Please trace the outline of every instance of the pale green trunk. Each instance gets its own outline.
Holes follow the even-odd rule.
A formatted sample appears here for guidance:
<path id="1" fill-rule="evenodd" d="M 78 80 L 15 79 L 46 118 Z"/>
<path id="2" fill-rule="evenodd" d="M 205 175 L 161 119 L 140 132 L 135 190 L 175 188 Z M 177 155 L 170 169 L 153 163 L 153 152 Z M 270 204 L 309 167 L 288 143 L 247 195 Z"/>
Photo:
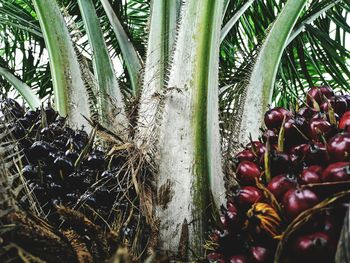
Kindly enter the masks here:
<path id="1" fill-rule="evenodd" d="M 160 139 L 158 143 L 159 157 L 158 196 L 162 196 L 165 188 L 170 193 L 166 199 L 162 198 L 158 201 L 156 214 L 160 221 L 160 247 L 180 256 L 184 260 L 203 255 L 203 245 L 205 240 L 209 217 L 212 211 L 211 192 L 212 187 L 218 203 L 220 198 L 224 196 L 223 178 L 221 169 L 220 146 L 218 122 L 218 70 L 219 36 L 224 5 L 222 1 L 202 0 L 204 1 L 188 0 L 185 6 L 169 78 L 169 82 L 165 92 L 160 123 Z"/>

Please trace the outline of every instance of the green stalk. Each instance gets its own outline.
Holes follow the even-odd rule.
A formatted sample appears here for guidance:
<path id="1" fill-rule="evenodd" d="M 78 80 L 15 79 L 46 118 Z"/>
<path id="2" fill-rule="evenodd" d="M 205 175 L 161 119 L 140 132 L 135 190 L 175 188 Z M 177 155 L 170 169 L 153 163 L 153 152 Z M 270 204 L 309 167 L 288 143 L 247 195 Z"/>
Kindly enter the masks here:
<path id="1" fill-rule="evenodd" d="M 220 146 L 218 120 L 218 71 L 219 37 L 224 6 L 222 1 L 202 0 L 204 1 L 189 0 L 184 7 L 184 12 L 181 22 L 168 83 L 165 94 L 160 121 L 160 136 L 158 147 L 160 157 L 159 168 L 158 187 L 162 187 L 165 183 L 170 183 L 170 191 L 174 194 L 166 207 L 157 207 L 157 214 L 160 220 L 160 229 L 161 245 L 164 250 L 176 251 L 180 241 L 187 240 L 190 245 L 186 252 L 191 250 L 197 255 L 201 255 L 210 216 L 212 212 L 211 196 L 214 195 L 214 200 L 220 204 L 224 193 L 223 179 L 221 169 Z M 187 237 L 181 235 L 181 228 L 187 228 L 189 233 Z M 189 254 L 184 253 L 182 259 L 186 261 Z M 185 224 L 192 221 L 190 225 Z"/>
<path id="2" fill-rule="evenodd" d="M 12 84 L 14 88 L 18 91 L 28 104 L 32 110 L 33 109 L 40 107 L 41 103 L 39 98 L 27 84 L 20 80 L 7 69 L 2 67 L 0 67 L 0 75 L 4 77 L 8 82 Z"/>
<path id="3" fill-rule="evenodd" d="M 248 86 L 246 90 L 246 96 L 241 117 L 241 121 L 239 135 L 239 143 L 243 143 L 247 142 L 248 135 L 251 134 L 253 138 L 258 138 L 259 129 L 263 122 L 263 116 L 271 100 L 277 72 L 284 49 L 295 24 L 299 16 L 307 1 L 305 0 L 288 0 L 283 9 L 277 18 L 263 43 L 252 72 Z"/>
<path id="4" fill-rule="evenodd" d="M 126 132 L 126 128 L 129 124 L 125 115 L 124 104 L 122 98 L 122 94 L 115 75 L 112 63 L 110 59 L 98 18 L 92 0 L 78 0 L 79 7 L 81 12 L 86 29 L 91 49 L 93 54 L 92 58 L 94 69 L 94 73 L 98 83 L 98 101 L 100 121 L 107 128 L 116 131 L 122 134 Z M 121 137 L 126 136 L 126 133 Z"/>
<path id="5" fill-rule="evenodd" d="M 233 16 L 225 25 L 222 29 L 220 38 L 221 42 L 222 42 L 233 27 L 237 22 L 239 19 L 245 12 L 253 3 L 256 0 L 250 0 L 242 6 Z"/>
<path id="6" fill-rule="evenodd" d="M 67 116 L 72 123 L 79 126 L 83 125 L 87 126 L 88 124 L 84 117 L 89 117 L 88 100 L 77 57 L 66 25 L 56 0 L 33 0 L 33 2 L 41 27 L 46 47 L 48 51 L 53 84 L 55 107 L 61 116 Z"/>
<path id="7" fill-rule="evenodd" d="M 132 90 L 133 95 L 136 96 L 140 88 L 140 77 L 142 66 L 142 62 L 135 48 L 127 35 L 118 18 L 114 12 L 108 0 L 101 0 L 102 5 L 112 26 L 114 32 L 117 38 L 122 54 L 124 60 L 131 80 Z"/>

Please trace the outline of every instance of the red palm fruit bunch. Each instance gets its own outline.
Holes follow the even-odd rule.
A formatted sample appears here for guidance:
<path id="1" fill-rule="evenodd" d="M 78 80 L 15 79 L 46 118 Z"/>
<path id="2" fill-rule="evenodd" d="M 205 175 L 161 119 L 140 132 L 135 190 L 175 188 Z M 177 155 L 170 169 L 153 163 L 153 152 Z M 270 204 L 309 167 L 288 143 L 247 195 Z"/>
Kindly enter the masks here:
<path id="1" fill-rule="evenodd" d="M 251 141 L 244 149 L 233 157 L 232 165 L 239 188 L 230 191 L 226 207 L 221 207 L 221 218 L 219 226 L 211 233 L 207 246 L 209 251 L 207 256 L 208 262 L 246 262 L 253 263 L 274 262 L 276 249 L 288 226 L 293 224 L 310 211 L 314 207 L 333 195 L 341 191 L 349 188 L 350 180 L 350 99 L 348 95 L 336 95 L 328 86 L 312 87 L 308 92 L 305 106 L 292 111 L 281 107 L 270 108 L 265 114 L 264 120 L 266 128 L 262 130 L 262 134 L 258 141 Z M 285 247 L 286 262 L 333 262 L 340 231 L 346 210 L 332 207 L 325 212 L 309 217 L 307 223 L 292 234 Z"/>

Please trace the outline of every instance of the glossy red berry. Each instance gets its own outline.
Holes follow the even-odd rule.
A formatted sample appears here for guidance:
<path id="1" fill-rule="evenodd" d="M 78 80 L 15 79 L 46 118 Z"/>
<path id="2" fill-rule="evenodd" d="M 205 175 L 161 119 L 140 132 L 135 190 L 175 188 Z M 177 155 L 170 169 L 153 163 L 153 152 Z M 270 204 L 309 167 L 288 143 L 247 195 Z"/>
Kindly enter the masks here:
<path id="1" fill-rule="evenodd" d="M 305 149 L 305 162 L 310 165 L 317 165 L 324 166 L 328 164 L 330 158 L 326 147 L 324 144 L 320 143 L 311 143 L 313 144 L 309 144 Z"/>
<path id="2" fill-rule="evenodd" d="M 276 151 L 271 151 L 270 158 L 270 171 L 272 176 L 276 176 L 276 175 L 284 173 L 288 173 L 292 165 L 292 163 L 289 155 L 285 153 Z M 262 157 L 262 161 L 263 163 L 263 159 Z"/>
<path id="3" fill-rule="evenodd" d="M 260 171 L 259 167 L 255 163 L 248 161 L 244 161 L 240 163 L 239 164 L 236 170 L 237 179 L 238 179 L 241 185 L 255 185 L 255 179 L 260 177 Z"/>
<path id="4" fill-rule="evenodd" d="M 296 187 L 297 182 L 296 181 L 295 177 L 288 174 L 282 174 L 273 178 L 269 183 L 267 187 L 267 188 L 275 197 L 278 201 L 282 201 L 280 200 L 282 199 L 284 194 L 289 190 Z"/>
<path id="5" fill-rule="evenodd" d="M 209 261 L 211 263 L 225 263 L 225 259 L 223 255 L 219 253 L 214 252 L 207 255 L 208 262 Z"/>
<path id="6" fill-rule="evenodd" d="M 253 150 L 244 150 L 235 155 L 235 160 L 236 158 L 238 162 L 249 161 L 253 162 L 255 158 L 255 156 L 253 152 L 251 151 Z"/>
<path id="7" fill-rule="evenodd" d="M 235 205 L 234 205 L 232 201 L 228 201 L 226 207 L 227 205 L 227 211 L 226 213 L 229 219 L 231 220 L 235 220 L 235 218 L 237 218 L 239 212 Z"/>
<path id="8" fill-rule="evenodd" d="M 329 102 L 325 102 L 319 106 L 323 112 L 328 112 L 329 110 L 329 103 L 330 103 L 335 113 L 339 115 L 340 116 L 344 114 L 347 111 L 348 107 L 347 102 L 344 97 L 340 96 L 335 96 L 330 99 Z"/>
<path id="9" fill-rule="evenodd" d="M 350 180 L 350 163 L 348 162 L 338 162 L 331 164 L 326 168 L 322 174 L 322 179 L 325 183 L 326 182 L 343 181 Z"/>
<path id="10" fill-rule="evenodd" d="M 347 160 L 349 159 L 350 149 L 350 133 L 346 132 L 344 133 L 338 134 L 329 140 L 327 148 L 328 152 L 330 156 L 333 161 L 342 161 Z"/>
<path id="11" fill-rule="evenodd" d="M 244 208 L 248 208 L 255 203 L 259 201 L 263 198 L 263 196 L 262 192 L 258 188 L 251 186 L 246 186 L 242 188 L 236 193 L 236 197 L 237 203 L 240 207 Z"/>
<path id="12" fill-rule="evenodd" d="M 316 113 L 318 113 L 315 110 L 310 107 L 308 107 L 304 106 L 306 107 L 301 107 L 298 111 L 297 113 L 298 115 L 303 117 L 307 119 L 309 119 Z"/>
<path id="13" fill-rule="evenodd" d="M 241 228 L 243 222 L 242 217 L 239 212 L 239 211 L 233 203 L 232 201 L 228 201 L 227 203 L 227 207 L 224 211 L 223 215 L 221 217 L 221 221 L 225 228 L 226 229 L 228 229 L 231 233 L 234 232 L 235 232 Z"/>
<path id="14" fill-rule="evenodd" d="M 348 132 L 350 131 L 350 111 L 348 111 L 344 113 L 340 119 L 339 122 L 338 126 L 340 130 L 341 129 L 344 130 Z"/>
<path id="15" fill-rule="evenodd" d="M 265 114 L 264 121 L 267 128 L 270 129 L 277 128 L 278 130 L 281 126 L 284 118 L 289 119 L 291 116 L 292 118 L 292 113 L 289 111 L 281 107 L 275 107 L 275 108 L 268 110 Z"/>
<path id="16" fill-rule="evenodd" d="M 320 136 L 324 136 L 326 139 L 330 135 L 333 129 L 332 125 L 326 120 L 323 118 L 318 117 L 310 120 L 309 126 L 310 128 L 310 135 L 313 140 L 318 141 L 322 141 Z"/>
<path id="17" fill-rule="evenodd" d="M 284 126 L 285 132 L 285 138 L 284 145 L 288 148 L 307 142 L 308 138 L 308 131 L 309 133 L 308 124 L 306 120 L 306 119 L 300 116 L 296 116 L 294 119 L 290 119 L 286 122 Z"/>
<path id="18" fill-rule="evenodd" d="M 252 142 L 247 144 L 245 148 L 246 150 L 250 150 L 257 155 L 257 158 L 259 158 L 264 154 L 266 149 L 265 148 L 265 144 L 259 141 L 254 141 Z"/>
<path id="19" fill-rule="evenodd" d="M 252 259 L 252 263 L 262 263 L 269 262 L 270 252 L 267 248 L 260 246 L 254 246 L 249 249 L 250 255 L 250 256 Z"/>
<path id="20" fill-rule="evenodd" d="M 312 190 L 308 189 L 291 189 L 285 193 L 282 204 L 287 217 L 289 220 L 293 220 L 295 218 L 302 212 L 312 207 L 318 203 L 320 201 L 318 197 Z"/>
<path id="21" fill-rule="evenodd" d="M 291 160 L 293 164 L 300 162 L 304 160 L 305 156 L 308 146 L 308 144 L 300 144 L 291 148 L 289 152 L 290 154 Z"/>
<path id="22" fill-rule="evenodd" d="M 323 170 L 324 169 L 320 166 L 316 165 L 313 165 L 307 168 L 302 171 L 299 177 L 299 182 L 302 184 L 310 184 L 319 183 L 322 181 L 321 177 Z"/>
<path id="23" fill-rule="evenodd" d="M 317 232 L 311 234 L 300 236 L 294 240 L 294 241 L 291 245 L 291 252 L 293 253 L 293 257 L 303 260 L 300 262 L 317 262 L 328 263 L 333 261 L 332 258 L 334 254 L 335 248 L 336 247 L 333 241 L 326 232 Z"/>
<path id="24" fill-rule="evenodd" d="M 278 141 L 278 133 L 272 130 L 267 130 L 263 133 L 262 138 L 265 143 L 266 143 L 268 138 L 269 138 L 270 145 L 271 144 L 276 144 Z"/>
<path id="25" fill-rule="evenodd" d="M 307 104 L 311 107 L 313 107 L 313 100 L 310 98 L 312 98 L 319 104 L 320 104 L 324 101 L 324 97 L 328 98 L 328 99 L 334 96 L 334 93 L 330 87 L 326 86 L 317 86 L 319 87 L 314 87 L 309 90 L 307 94 Z"/>
<path id="26" fill-rule="evenodd" d="M 236 256 L 231 256 L 229 260 L 230 263 L 247 263 L 249 262 L 248 258 L 244 255 L 234 255 Z"/>

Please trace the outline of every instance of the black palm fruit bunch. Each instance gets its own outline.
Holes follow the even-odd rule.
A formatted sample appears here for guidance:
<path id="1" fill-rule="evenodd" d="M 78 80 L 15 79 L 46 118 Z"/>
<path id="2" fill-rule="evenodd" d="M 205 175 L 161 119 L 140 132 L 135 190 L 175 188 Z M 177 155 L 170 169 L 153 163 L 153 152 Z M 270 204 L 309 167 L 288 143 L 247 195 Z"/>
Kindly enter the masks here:
<path id="1" fill-rule="evenodd" d="M 277 107 L 267 110 L 264 120 L 266 128 L 262 129 L 262 134 L 258 141 L 252 141 L 231 159 L 232 174 L 228 174 L 228 179 L 235 179 L 239 183 L 228 191 L 227 205 L 221 207 L 221 218 L 212 232 L 206 246 L 208 250 L 207 258 L 209 262 L 252 263 L 285 262 L 318 262 L 329 263 L 334 262 L 345 214 L 348 208 L 350 190 L 350 95 L 335 95 L 332 89 L 326 86 L 310 88 L 304 107 L 293 110 Z"/>
<path id="2" fill-rule="evenodd" d="M 0 145 L 11 145 L 10 149 L 12 162 L 9 168 L 11 172 L 8 177 L 11 182 L 13 189 L 18 189 L 15 196 L 15 202 L 19 212 L 11 213 L 0 222 L 5 225 L 13 223 L 27 229 L 27 233 L 20 227 L 2 237 L 10 243 L 15 240 L 19 246 L 26 248 L 30 247 L 32 254 L 49 262 L 101 262 L 115 254 L 118 244 L 128 242 L 132 245 L 137 226 L 143 219 L 137 209 L 137 196 L 130 175 L 127 171 L 127 157 L 122 151 L 109 155 L 100 147 L 94 145 L 95 129 L 89 134 L 83 129 L 75 130 L 69 127 L 65 119 L 59 116 L 50 106 L 41 109 L 25 111 L 14 99 L 2 99 L 0 107 L 1 133 Z M 3 259 L 11 257 L 7 252 Z M 46 254 L 42 253 L 41 249 L 48 250 Z M 44 235 L 46 240 L 40 240 Z M 62 236 L 65 241 L 61 241 Z M 2 255 L 0 251 L 0 260 Z"/>

